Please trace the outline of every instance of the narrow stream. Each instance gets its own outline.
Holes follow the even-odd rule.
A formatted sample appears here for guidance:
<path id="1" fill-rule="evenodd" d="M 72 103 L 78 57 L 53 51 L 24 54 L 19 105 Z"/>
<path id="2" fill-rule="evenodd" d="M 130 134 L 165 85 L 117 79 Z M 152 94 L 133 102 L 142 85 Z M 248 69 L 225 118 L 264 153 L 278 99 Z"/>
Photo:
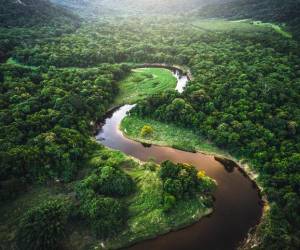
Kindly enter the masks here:
<path id="1" fill-rule="evenodd" d="M 167 147 L 155 146 L 145 147 L 141 143 L 125 138 L 119 130 L 119 124 L 126 114 L 134 105 L 124 105 L 108 114 L 102 127 L 96 137 L 99 142 L 108 147 L 119 150 L 140 160 L 145 161 L 151 158 L 159 163 L 165 160 L 170 160 L 174 162 L 188 163 L 194 165 L 200 170 L 204 170 L 208 175 L 216 180 L 218 184 L 217 189 L 214 194 L 215 200 L 213 214 L 186 228 L 178 231 L 169 233 L 158 237 L 154 239 L 141 242 L 129 248 L 133 250 L 185 250 L 202 249 L 206 250 L 215 249 L 222 250 L 231 249 L 235 249 L 238 245 L 247 235 L 249 229 L 259 223 L 262 213 L 261 199 L 256 187 L 251 180 L 243 175 L 236 166 L 232 171 L 227 170 L 224 166 L 215 160 L 213 156 L 200 153 L 191 153 L 182 151 Z M 187 77 L 182 75 L 178 72 L 173 72 L 178 80 L 177 89 L 180 93 L 188 82 Z"/>

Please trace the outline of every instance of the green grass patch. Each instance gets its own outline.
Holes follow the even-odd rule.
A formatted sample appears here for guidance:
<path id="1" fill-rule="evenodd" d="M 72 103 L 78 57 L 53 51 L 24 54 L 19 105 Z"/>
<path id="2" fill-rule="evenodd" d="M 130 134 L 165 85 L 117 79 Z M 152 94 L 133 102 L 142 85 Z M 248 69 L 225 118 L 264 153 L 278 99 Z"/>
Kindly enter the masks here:
<path id="1" fill-rule="evenodd" d="M 136 69 L 132 71 L 130 75 L 123 80 L 119 82 L 119 86 L 120 90 L 118 95 L 115 101 L 115 105 L 128 104 L 134 103 L 139 100 L 143 99 L 148 96 L 156 93 L 171 89 L 175 89 L 177 81 L 170 70 L 165 69 L 161 68 L 139 68 L 141 69 Z"/>
<path id="2" fill-rule="evenodd" d="M 283 27 L 280 26 L 276 24 L 272 23 L 266 23 L 259 21 L 252 21 L 254 22 L 250 22 L 254 25 L 263 27 L 270 28 L 274 30 L 278 33 L 287 38 L 292 38 L 292 34 L 284 30 Z"/>
<path id="3" fill-rule="evenodd" d="M 196 20 L 192 22 L 192 27 L 197 28 L 202 31 L 221 32 L 236 31 L 248 33 L 251 32 L 264 31 L 270 29 L 272 29 L 283 36 L 287 38 L 292 38 L 292 34 L 284 30 L 284 27 L 281 26 L 273 23 L 267 23 L 260 21 L 254 21 L 250 19 L 237 20 L 233 21 L 224 20 L 220 19 L 212 20 L 201 19 L 201 20 L 197 19 Z"/>
<path id="4" fill-rule="evenodd" d="M 172 124 L 163 123 L 158 121 L 147 118 L 142 118 L 135 116 L 126 116 L 122 121 L 120 127 L 127 137 L 145 143 L 160 145 L 165 146 L 170 146 L 174 148 L 182 150 L 191 152 L 200 151 L 219 154 L 227 154 L 206 140 L 189 129 L 178 127 Z M 151 136 L 143 137 L 140 132 L 144 125 L 148 125 L 153 128 L 153 132 Z"/>
<path id="5" fill-rule="evenodd" d="M 10 57 L 6 62 L 7 65 L 11 65 L 18 66 L 24 68 L 30 69 L 34 70 L 39 68 L 38 67 L 26 65 L 20 63 L 15 60 L 14 58 Z"/>

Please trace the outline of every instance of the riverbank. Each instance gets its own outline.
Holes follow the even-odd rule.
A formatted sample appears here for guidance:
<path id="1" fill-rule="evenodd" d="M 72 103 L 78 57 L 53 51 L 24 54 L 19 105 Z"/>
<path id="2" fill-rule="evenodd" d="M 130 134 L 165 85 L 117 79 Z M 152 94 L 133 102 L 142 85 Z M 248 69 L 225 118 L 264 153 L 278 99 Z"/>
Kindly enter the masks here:
<path id="1" fill-rule="evenodd" d="M 228 157 L 230 155 L 223 151 L 212 144 L 199 135 L 197 135 L 192 131 L 188 129 L 184 128 L 180 128 L 172 124 L 168 124 L 161 122 L 148 118 L 142 118 L 135 116 L 126 116 L 121 122 L 120 129 L 124 134 L 128 138 L 140 142 L 147 144 L 153 144 L 155 145 L 172 147 L 181 150 L 191 152 L 210 153 L 208 154 L 220 155 Z M 150 136 L 143 137 L 140 132 L 144 125 L 148 125 L 153 128 L 153 132 Z"/>
<path id="2" fill-rule="evenodd" d="M 124 118 L 121 122 L 119 128 L 123 135 L 132 140 L 150 145 L 154 145 L 170 147 L 184 151 L 196 153 L 196 152 L 210 155 L 232 161 L 239 165 L 240 168 L 244 170 L 246 175 L 253 181 L 257 182 L 259 176 L 248 163 L 245 162 L 245 159 L 238 159 L 234 157 L 224 150 L 220 149 L 204 138 L 200 135 L 194 134 L 196 133 L 186 128 L 178 127 L 178 126 L 157 121 L 150 118 L 144 118 L 138 117 L 134 115 L 129 115 Z M 153 129 L 153 133 L 145 137 L 141 136 L 141 130 L 144 125 L 148 125 Z M 262 186 L 258 182 L 257 184 L 261 193 L 263 190 Z"/>

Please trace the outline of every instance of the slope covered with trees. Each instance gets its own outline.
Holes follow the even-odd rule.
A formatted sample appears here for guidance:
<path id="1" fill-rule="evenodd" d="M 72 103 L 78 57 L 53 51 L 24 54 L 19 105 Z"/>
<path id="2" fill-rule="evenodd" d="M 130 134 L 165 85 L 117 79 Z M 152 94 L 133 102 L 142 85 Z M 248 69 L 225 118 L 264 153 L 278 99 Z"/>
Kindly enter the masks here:
<path id="1" fill-rule="evenodd" d="M 227 3 L 216 4 L 212 4 L 204 7 L 200 10 L 200 15 L 204 17 L 213 17 L 233 19 L 237 20 L 240 19 L 252 19 L 265 21 L 270 22 L 275 22 L 287 25 L 292 32 L 300 39 L 300 0 L 288 0 L 284 1 L 276 0 L 235 0 Z"/>
<path id="2" fill-rule="evenodd" d="M 20 27 L 43 26 L 41 25 L 48 26 L 55 25 L 59 26 L 67 22 L 76 24 L 76 16 L 70 12 L 57 7 L 46 0 L 0 0 L 0 23 L 2 27 Z"/>
<path id="3" fill-rule="evenodd" d="M 46 0 L 39 0 L 35 1 L 29 0 L 0 0 L 0 64 L 8 58 L 15 47 L 21 44 L 25 47 L 32 47 L 36 41 L 62 35 L 62 34 L 72 32 L 78 28 L 81 21 L 77 16 L 66 10 L 64 10 L 55 6 Z"/>

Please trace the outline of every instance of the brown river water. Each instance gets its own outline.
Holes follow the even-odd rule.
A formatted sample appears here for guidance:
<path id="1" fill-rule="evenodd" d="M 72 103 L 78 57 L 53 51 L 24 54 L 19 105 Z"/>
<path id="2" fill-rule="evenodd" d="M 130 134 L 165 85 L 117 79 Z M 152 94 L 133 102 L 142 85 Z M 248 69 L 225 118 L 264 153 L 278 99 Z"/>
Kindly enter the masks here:
<path id="1" fill-rule="evenodd" d="M 197 169 L 205 171 L 207 175 L 213 178 L 217 181 L 218 185 L 214 195 L 215 200 L 213 213 L 194 224 L 178 231 L 171 232 L 151 240 L 147 240 L 136 244 L 129 248 L 133 250 L 197 250 L 203 249 L 204 250 L 216 249 L 221 250 L 236 249 L 241 241 L 246 237 L 249 230 L 253 227 L 258 224 L 262 215 L 262 204 L 259 192 L 256 185 L 236 167 L 229 171 L 220 163 L 214 159 L 214 156 L 200 153 L 191 153 L 167 147 L 155 146 L 157 145 L 145 146 L 138 142 L 125 138 L 119 130 L 119 124 L 126 114 L 134 105 L 125 105 L 110 112 L 109 112 L 101 128 L 96 136 L 97 140 L 107 147 L 121 151 L 140 160 L 145 161 L 153 159 L 158 163 L 166 160 L 170 160 L 174 162 L 191 164 L 197 167 Z M 177 90 L 181 92 L 184 86 L 183 82 L 188 80 L 183 76 L 180 76 L 177 71 L 177 78 L 182 87 L 177 86 Z"/>

